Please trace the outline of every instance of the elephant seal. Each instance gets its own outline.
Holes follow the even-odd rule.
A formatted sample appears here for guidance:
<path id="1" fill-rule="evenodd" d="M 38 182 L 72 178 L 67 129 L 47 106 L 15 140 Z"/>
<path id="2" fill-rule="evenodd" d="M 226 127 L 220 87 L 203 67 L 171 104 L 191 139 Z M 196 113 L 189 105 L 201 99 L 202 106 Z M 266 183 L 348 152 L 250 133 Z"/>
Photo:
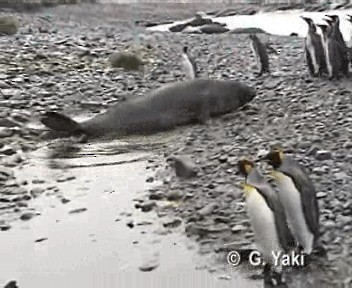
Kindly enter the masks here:
<path id="1" fill-rule="evenodd" d="M 214 22 L 213 23 L 204 25 L 199 28 L 200 31 L 205 34 L 219 34 L 224 33 L 229 31 L 231 30 L 224 26 L 227 26 L 225 25 L 220 23 Z"/>
<path id="2" fill-rule="evenodd" d="M 152 91 L 143 97 L 134 98 L 125 102 L 116 104 L 110 107 L 107 111 L 96 116 L 88 120 L 79 123 L 65 115 L 55 112 L 46 112 L 41 119 L 42 123 L 54 131 L 63 132 L 69 135 L 80 134 L 85 134 L 90 138 L 113 134 L 117 136 L 136 134 L 149 134 L 175 128 L 177 126 L 198 122 L 203 123 L 211 117 L 227 113 L 233 111 L 251 101 L 255 96 L 255 91 L 253 88 L 234 80 L 195 79 L 186 81 L 170 83 Z"/>

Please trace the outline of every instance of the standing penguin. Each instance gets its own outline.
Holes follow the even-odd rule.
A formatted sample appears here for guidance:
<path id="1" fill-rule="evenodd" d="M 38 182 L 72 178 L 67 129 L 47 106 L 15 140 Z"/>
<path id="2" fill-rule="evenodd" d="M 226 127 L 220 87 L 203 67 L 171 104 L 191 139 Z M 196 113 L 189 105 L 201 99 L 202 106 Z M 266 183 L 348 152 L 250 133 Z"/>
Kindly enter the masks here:
<path id="1" fill-rule="evenodd" d="M 251 41 L 251 45 L 252 51 L 256 60 L 256 62 L 259 72 L 257 75 L 258 77 L 262 75 L 264 73 L 269 73 L 269 59 L 268 54 L 266 48 L 255 34 L 250 34 L 249 37 Z"/>
<path id="2" fill-rule="evenodd" d="M 295 245 L 294 238 L 289 230 L 283 206 L 280 202 L 277 194 L 259 171 L 254 167 L 254 163 L 248 160 L 244 159 L 238 162 L 239 171 L 246 179 L 243 189 L 245 194 L 247 209 L 254 234 L 257 247 L 264 259 L 266 263 L 264 270 L 265 277 L 269 280 L 273 279 L 277 282 L 282 282 L 281 271 L 282 273 L 282 267 L 273 261 L 273 253 L 282 252 L 287 252 L 293 249 Z"/>
<path id="3" fill-rule="evenodd" d="M 278 196 L 285 209 L 287 220 L 297 241 L 303 249 L 303 253 L 309 255 L 316 246 L 320 236 L 319 229 L 319 208 L 316 196 L 316 191 L 313 184 L 306 171 L 300 164 L 291 157 L 286 155 L 281 151 L 276 149 L 265 156 L 263 159 L 268 160 L 270 165 L 272 165 L 275 169 L 272 173 L 272 175 L 275 180 L 279 190 Z"/>
<path id="4" fill-rule="evenodd" d="M 349 51 L 348 52 L 349 59 L 352 63 L 352 54 L 351 56 L 352 52 L 351 54 L 352 50 L 351 52 L 352 46 L 352 33 L 350 33 L 350 38 L 348 42 L 346 44 L 348 48 Z M 352 16 L 350 15 L 346 15 L 347 17 L 347 21 L 351 23 L 352 25 Z"/>
<path id="5" fill-rule="evenodd" d="M 308 32 L 307 36 L 305 40 L 305 51 L 306 59 L 309 71 L 312 76 L 316 76 L 321 75 L 326 72 L 326 64 L 324 51 L 322 39 L 320 35 L 318 35 L 316 27 L 312 20 L 312 19 L 306 17 L 300 16 L 308 25 Z"/>
<path id="6" fill-rule="evenodd" d="M 338 16 L 336 15 L 324 15 L 327 17 L 331 19 L 331 21 L 327 21 L 332 30 L 331 33 L 332 38 L 337 41 L 337 45 L 341 60 L 341 70 L 343 74 L 347 77 L 349 77 L 349 60 L 348 49 L 341 32 L 339 27 L 340 25 L 340 21 Z"/>
<path id="7" fill-rule="evenodd" d="M 186 79 L 191 80 L 197 78 L 197 67 L 195 62 L 193 58 L 189 56 L 188 51 L 188 47 L 186 46 L 184 46 L 182 52 L 182 59 L 181 63 L 183 67 L 186 77 Z"/>
<path id="8" fill-rule="evenodd" d="M 326 62 L 326 65 L 329 79 L 331 80 L 334 78 L 339 80 L 340 76 L 342 60 L 341 54 L 339 50 L 338 43 L 332 36 L 332 28 L 329 26 L 321 24 L 317 25 L 317 26 L 321 28 L 323 37 L 323 44 Z"/>

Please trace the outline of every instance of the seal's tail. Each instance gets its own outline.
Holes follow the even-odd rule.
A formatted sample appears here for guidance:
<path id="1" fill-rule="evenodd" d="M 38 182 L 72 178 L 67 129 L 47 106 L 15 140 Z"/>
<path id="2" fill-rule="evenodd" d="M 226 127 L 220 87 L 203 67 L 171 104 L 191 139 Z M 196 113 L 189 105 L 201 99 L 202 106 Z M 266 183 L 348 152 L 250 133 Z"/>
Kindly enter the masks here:
<path id="1" fill-rule="evenodd" d="M 51 112 L 46 112 L 42 118 L 41 117 L 41 121 L 44 125 L 53 130 L 67 132 L 72 133 L 77 131 L 80 130 L 80 124 L 74 120 L 69 117 L 64 115 L 57 112 L 49 111 Z"/>

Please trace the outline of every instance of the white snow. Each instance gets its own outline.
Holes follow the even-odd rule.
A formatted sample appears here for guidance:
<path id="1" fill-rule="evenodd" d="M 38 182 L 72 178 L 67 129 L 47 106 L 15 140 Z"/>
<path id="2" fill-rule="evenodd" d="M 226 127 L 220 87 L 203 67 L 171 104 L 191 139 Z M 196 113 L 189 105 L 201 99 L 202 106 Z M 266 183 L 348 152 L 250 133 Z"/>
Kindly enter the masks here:
<path id="1" fill-rule="evenodd" d="M 225 17 L 211 18 L 215 21 L 226 24 L 230 30 L 238 28 L 246 28 L 253 27 L 260 28 L 271 34 L 288 36 L 292 33 L 296 33 L 301 37 L 305 37 L 308 29 L 307 24 L 298 16 L 304 16 L 312 18 L 315 23 L 324 24 L 324 16 L 327 14 L 334 14 L 340 16 L 340 30 L 344 37 L 345 41 L 349 43 L 352 35 L 352 24 L 346 20 L 346 14 L 352 15 L 352 9 L 348 9 L 346 10 L 335 10 L 319 12 L 306 12 L 302 10 L 278 11 L 275 12 L 261 13 L 253 15 L 238 15 Z M 147 30 L 154 31 L 169 31 L 169 27 L 170 27 L 176 24 L 185 23 L 191 19 L 186 19 L 186 20 L 174 22 L 173 24 L 168 24 L 151 27 Z M 320 29 L 318 29 L 318 30 L 320 34 Z"/>

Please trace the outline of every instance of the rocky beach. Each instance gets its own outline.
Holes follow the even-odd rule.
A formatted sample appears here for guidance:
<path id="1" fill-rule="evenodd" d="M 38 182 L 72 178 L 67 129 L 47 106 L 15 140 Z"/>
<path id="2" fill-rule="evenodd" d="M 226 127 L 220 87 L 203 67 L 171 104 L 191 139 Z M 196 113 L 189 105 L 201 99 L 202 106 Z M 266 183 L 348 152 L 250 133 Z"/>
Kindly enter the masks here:
<path id="1" fill-rule="evenodd" d="M 141 237 L 170 238 L 176 233 L 187 236 L 186 241 L 191 241 L 194 252 L 208 260 L 197 268 L 216 275 L 223 282 L 230 281 L 234 272 L 240 270 L 244 278 L 252 279 L 249 287 L 262 287 L 261 270 L 248 267 L 244 264 L 237 268 L 229 267 L 225 257 L 229 251 L 253 248 L 253 235 L 247 215 L 244 199 L 239 185 L 243 178 L 237 174 L 236 162 L 243 157 L 255 159 L 273 147 L 279 146 L 307 167 L 316 187 L 321 214 L 321 238 L 328 255 L 315 259 L 306 267 L 287 271 L 288 287 L 352 287 L 352 195 L 351 191 L 352 171 L 352 83 L 350 79 L 335 81 L 310 77 L 305 63 L 303 38 L 259 34 L 262 40 L 270 43 L 277 53 L 269 53 L 271 74 L 260 77 L 255 76 L 256 69 L 247 34 L 189 34 L 149 31 L 137 23 L 174 21 L 192 17 L 198 11 L 220 10 L 224 8 L 209 4 L 155 5 L 80 4 L 47 8 L 29 12 L 2 11 L 0 15 L 15 16 L 18 23 L 17 34 L 0 36 L 0 238 L 8 239 L 1 244 L 10 246 L 13 238 L 6 236 L 14 230 L 25 227 L 21 235 L 37 231 L 35 225 L 26 228 L 27 223 L 48 217 L 47 206 L 59 211 L 61 206 L 71 205 L 67 211 L 68 217 L 83 216 L 92 209 L 96 209 L 94 225 L 107 227 L 119 221 Z M 184 75 L 180 65 L 180 55 L 182 46 L 188 46 L 199 67 L 199 76 L 220 79 L 236 79 L 256 89 L 257 94 L 253 101 L 238 111 L 211 120 L 205 124 L 182 127 L 173 131 L 147 137 L 126 137 L 114 142 L 72 143 L 69 139 L 49 140 L 43 137 L 45 128 L 39 121 L 41 113 L 52 109 L 75 117 L 86 118 L 102 111 L 113 103 L 126 101 L 133 97 L 142 97 L 148 91 L 167 83 L 184 80 Z M 99 215 L 98 198 L 113 193 L 122 178 L 126 178 L 120 193 L 128 193 L 134 173 L 138 174 L 137 194 L 123 204 L 126 209 L 105 217 L 106 223 L 98 221 Z M 118 51 L 129 51 L 142 59 L 143 67 L 135 72 L 109 66 L 109 56 Z M 43 231 L 32 239 L 23 238 L 35 245 L 41 245 L 51 241 Z M 177 177 L 170 160 L 176 155 L 185 166 Z M 16 276 L 0 269 L 0 287 L 4 286 Z M 154 259 L 138 271 L 147 272 L 161 269 Z M 90 205 L 76 195 L 91 190 Z M 99 191 L 105 181 L 111 186 L 107 191 Z M 130 164 L 125 173 L 119 165 Z M 19 287 L 32 287 L 20 280 Z M 265 172 L 270 168 L 264 165 L 259 168 Z M 76 172 L 81 168 L 88 168 L 87 172 Z M 69 162 L 62 162 L 60 158 L 69 158 Z M 154 230 L 153 222 L 161 226 Z"/>

